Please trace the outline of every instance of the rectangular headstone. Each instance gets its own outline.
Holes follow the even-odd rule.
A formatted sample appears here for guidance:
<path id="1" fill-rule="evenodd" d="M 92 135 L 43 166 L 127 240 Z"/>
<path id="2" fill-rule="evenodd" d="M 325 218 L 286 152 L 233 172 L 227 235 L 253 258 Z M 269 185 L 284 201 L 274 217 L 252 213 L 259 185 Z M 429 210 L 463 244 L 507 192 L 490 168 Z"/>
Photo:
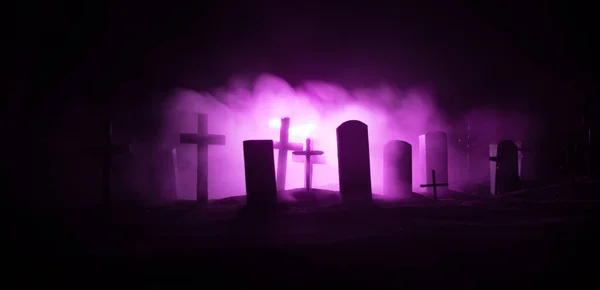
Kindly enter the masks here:
<path id="1" fill-rule="evenodd" d="M 177 160 L 177 151 L 175 147 L 171 149 L 158 152 L 154 164 L 156 186 L 158 190 L 158 198 L 162 200 L 176 200 L 179 194 L 179 176 Z"/>
<path id="2" fill-rule="evenodd" d="M 438 184 L 439 183 L 448 183 L 448 156 L 447 137 L 445 133 L 437 131 L 439 132 L 432 132 L 419 136 L 419 143 L 421 168 L 420 169 L 424 177 L 424 181 L 423 184 L 433 184 L 431 173 L 435 169 Z M 428 187 L 427 192 L 433 195 L 433 188 Z M 442 188 L 438 191 L 442 192 L 447 191 L 447 188 Z"/>
<path id="3" fill-rule="evenodd" d="M 277 194 L 273 148 L 273 140 L 245 140 L 243 144 L 246 188 L 247 208 L 251 210 L 264 211 L 271 210 L 277 206 Z"/>
<path id="4" fill-rule="evenodd" d="M 491 188 L 492 193 L 496 195 L 502 194 L 516 190 L 519 188 L 518 164 L 518 149 L 514 142 L 510 140 L 503 140 L 497 145 L 496 156 L 494 157 L 490 156 L 490 166 L 496 166 L 495 174 L 490 177 L 496 180 L 491 180 L 490 184 L 495 186 Z"/>
<path id="5" fill-rule="evenodd" d="M 339 179 L 339 185 L 342 202 L 351 205 L 369 205 L 372 201 L 372 192 L 370 168 L 369 143 L 368 136 L 368 128 L 365 123 L 355 120 L 351 120 L 343 123 L 336 129 L 337 137 L 338 163 Z"/>
<path id="6" fill-rule="evenodd" d="M 490 160 L 489 164 L 490 168 L 490 194 L 495 195 L 496 193 L 496 164 L 495 160 L 497 157 L 498 144 L 490 144 L 489 147 L 489 156 Z"/>
<path id="7" fill-rule="evenodd" d="M 412 146 L 407 142 L 399 140 L 392 140 L 387 143 L 384 148 L 384 194 L 391 197 L 398 198 L 403 198 L 410 197 L 412 190 Z"/>

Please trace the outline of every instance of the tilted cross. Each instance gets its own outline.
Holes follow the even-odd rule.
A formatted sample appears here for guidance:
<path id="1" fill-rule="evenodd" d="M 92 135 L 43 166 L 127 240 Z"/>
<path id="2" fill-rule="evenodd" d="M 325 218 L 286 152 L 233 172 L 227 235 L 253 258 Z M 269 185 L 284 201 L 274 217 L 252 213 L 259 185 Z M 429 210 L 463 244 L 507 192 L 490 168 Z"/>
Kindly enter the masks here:
<path id="1" fill-rule="evenodd" d="M 222 135 L 208 134 L 208 118 L 206 114 L 198 114 L 198 126 L 197 133 L 180 133 L 180 142 L 184 144 L 193 144 L 197 145 L 197 203 L 204 204 L 208 202 L 208 145 L 226 145 L 226 136 Z"/>
<path id="2" fill-rule="evenodd" d="M 273 148 L 278 150 L 278 159 L 276 181 L 277 187 L 277 191 L 281 192 L 285 190 L 286 177 L 287 163 L 287 151 L 301 151 L 303 148 L 303 144 L 299 143 L 290 143 L 289 138 L 290 118 L 286 117 L 281 119 L 280 133 L 279 137 L 279 141 L 273 143 Z"/>
<path id="3" fill-rule="evenodd" d="M 101 145 L 94 146 L 86 148 L 88 152 L 89 152 L 102 159 L 102 200 L 105 205 L 109 205 L 111 198 L 111 160 L 113 155 L 128 153 L 130 152 L 130 144 L 120 145 L 116 145 L 112 143 L 112 122 L 103 122 L 103 136 Z"/>
<path id="4" fill-rule="evenodd" d="M 421 188 L 432 187 L 433 189 L 433 196 L 434 200 L 436 200 L 438 199 L 437 194 L 437 187 L 440 186 L 448 186 L 448 183 L 436 183 L 436 175 L 435 170 L 432 170 L 432 183 L 430 184 L 424 184 L 420 185 Z"/>
<path id="5" fill-rule="evenodd" d="M 299 156 L 305 156 L 305 158 L 301 161 L 305 163 L 305 188 L 307 192 L 311 189 L 312 181 L 312 164 L 323 164 L 325 163 L 323 159 L 319 159 L 317 158 L 325 153 L 322 151 L 316 150 L 312 150 L 311 139 L 307 137 L 306 142 L 306 147 L 304 151 L 293 151 L 292 154 Z M 314 159 L 312 158 L 314 155 Z"/>

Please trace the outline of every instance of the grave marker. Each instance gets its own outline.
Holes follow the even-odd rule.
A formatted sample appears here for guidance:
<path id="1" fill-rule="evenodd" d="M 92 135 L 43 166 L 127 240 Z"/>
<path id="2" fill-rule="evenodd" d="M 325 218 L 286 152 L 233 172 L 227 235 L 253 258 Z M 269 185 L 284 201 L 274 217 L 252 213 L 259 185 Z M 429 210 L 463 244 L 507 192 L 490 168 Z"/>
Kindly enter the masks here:
<path id="1" fill-rule="evenodd" d="M 275 174 L 273 148 L 273 140 L 245 140 L 243 144 L 244 163 L 245 171 L 246 195 L 247 201 L 246 208 L 255 211 L 268 211 L 274 209 L 277 205 L 277 192 Z"/>
<path id="2" fill-rule="evenodd" d="M 370 167 L 369 145 L 368 134 L 368 127 L 365 123 L 355 120 L 351 120 L 343 123 L 336 129 L 338 157 L 339 185 L 342 202 L 351 205 L 365 205 L 372 203 L 372 193 Z"/>
<path id="3" fill-rule="evenodd" d="M 286 117 L 281 119 L 280 133 L 278 142 L 274 142 L 273 147 L 278 150 L 277 177 L 277 189 L 280 193 L 285 190 L 286 181 L 287 163 L 287 151 L 301 151 L 303 148 L 301 143 L 290 143 L 289 138 L 290 118 Z"/>
<path id="4" fill-rule="evenodd" d="M 206 204 L 209 198 L 208 191 L 208 145 L 225 145 L 226 141 L 226 137 L 223 135 L 208 134 L 208 118 L 206 114 L 198 114 L 198 126 L 197 133 L 180 133 L 180 142 L 184 144 L 193 144 L 197 145 L 197 183 L 197 192 L 196 196 L 198 204 Z"/>
<path id="5" fill-rule="evenodd" d="M 436 176 L 436 171 L 434 170 L 432 170 L 431 174 L 431 178 L 432 182 L 429 184 L 421 184 L 420 187 L 423 188 L 432 188 L 433 195 L 433 199 L 436 200 L 438 200 L 437 189 L 437 187 L 442 186 L 448 186 L 448 183 L 437 183 Z"/>
<path id="6" fill-rule="evenodd" d="M 317 150 L 312 150 L 311 138 L 306 138 L 306 149 L 302 151 L 294 151 L 292 152 L 294 156 L 304 156 L 300 162 L 305 163 L 305 188 L 307 192 L 311 190 L 312 184 L 312 180 L 313 164 L 325 164 L 324 159 L 319 159 L 314 157 L 321 157 L 325 152 Z"/>
<path id="7" fill-rule="evenodd" d="M 439 132 L 432 132 L 419 136 L 419 154 L 421 163 L 423 167 L 425 179 L 425 184 L 433 184 L 432 176 L 429 174 L 432 170 L 436 170 L 437 181 L 443 183 L 448 183 L 448 155 L 447 138 L 446 133 L 438 131 Z M 433 193 L 431 187 L 427 189 L 427 193 Z"/>
<path id="8" fill-rule="evenodd" d="M 130 151 L 130 144 L 118 145 L 112 143 L 112 122 L 103 122 L 103 136 L 101 144 L 87 149 L 86 151 L 90 152 L 94 155 L 102 160 L 102 200 L 105 205 L 109 204 L 111 200 L 111 170 L 112 156 L 120 154 L 129 153 Z"/>
<path id="9" fill-rule="evenodd" d="M 387 143 L 384 148 L 384 194 L 398 198 L 407 197 L 412 193 L 412 145 L 406 142 L 399 140 L 392 140 Z"/>
<path id="10" fill-rule="evenodd" d="M 176 148 L 172 148 L 168 150 L 159 151 L 156 155 L 155 160 L 152 164 L 152 176 L 158 191 L 158 197 L 162 200 L 176 200 L 180 193 L 179 188 L 179 176 L 177 158 L 177 152 Z"/>
<path id="11" fill-rule="evenodd" d="M 493 195 L 498 195 L 516 190 L 519 186 L 518 163 L 518 149 L 514 142 L 510 140 L 502 140 L 498 145 L 490 144 L 490 190 Z"/>

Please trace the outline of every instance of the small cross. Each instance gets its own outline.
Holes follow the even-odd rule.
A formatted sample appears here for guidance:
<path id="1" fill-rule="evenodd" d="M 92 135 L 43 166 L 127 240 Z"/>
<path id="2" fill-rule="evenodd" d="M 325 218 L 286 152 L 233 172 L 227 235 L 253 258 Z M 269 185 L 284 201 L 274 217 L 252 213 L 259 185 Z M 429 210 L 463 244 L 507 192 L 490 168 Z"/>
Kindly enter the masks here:
<path id="1" fill-rule="evenodd" d="M 278 150 L 277 178 L 276 182 L 278 191 L 281 192 L 285 190 L 286 177 L 287 161 L 287 151 L 301 151 L 303 148 L 303 144 L 299 143 L 290 143 L 289 138 L 290 118 L 286 117 L 281 119 L 280 133 L 279 137 L 279 141 L 273 143 L 273 148 Z"/>
<path id="2" fill-rule="evenodd" d="M 312 150 L 311 143 L 311 139 L 307 137 L 306 142 L 306 149 L 303 151 L 293 151 L 292 154 L 295 155 L 302 155 L 306 157 L 304 161 L 305 165 L 305 186 L 307 193 L 311 189 L 312 179 L 312 167 L 313 163 L 318 163 L 311 159 L 312 156 L 319 156 L 325 153 L 322 151 L 316 150 Z"/>
<path id="3" fill-rule="evenodd" d="M 128 153 L 130 152 L 130 144 L 120 145 L 116 145 L 112 143 L 112 122 L 103 122 L 103 139 L 101 145 L 87 147 L 85 150 L 102 159 L 102 199 L 105 205 L 109 205 L 111 198 L 111 192 L 110 188 L 111 182 L 111 160 L 113 155 Z"/>
<path id="4" fill-rule="evenodd" d="M 198 126 L 197 133 L 180 133 L 180 142 L 184 144 L 193 144 L 197 145 L 197 157 L 198 161 L 197 166 L 197 203 L 204 204 L 208 202 L 208 145 L 225 145 L 226 141 L 226 136 L 222 135 L 208 134 L 208 123 L 206 114 L 198 114 Z"/>
<path id="5" fill-rule="evenodd" d="M 437 193 L 437 187 L 440 186 L 448 186 L 448 183 L 436 183 L 436 175 L 435 170 L 432 170 L 432 183 L 430 184 L 423 184 L 419 186 L 422 188 L 429 187 L 433 187 L 433 194 L 434 200 L 438 200 Z"/>

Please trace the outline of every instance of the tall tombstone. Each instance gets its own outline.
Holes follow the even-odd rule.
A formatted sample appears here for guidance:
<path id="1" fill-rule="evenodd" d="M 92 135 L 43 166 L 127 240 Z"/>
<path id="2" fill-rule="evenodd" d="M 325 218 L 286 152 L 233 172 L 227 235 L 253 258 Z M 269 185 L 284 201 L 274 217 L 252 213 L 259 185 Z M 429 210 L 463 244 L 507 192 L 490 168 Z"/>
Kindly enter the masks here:
<path id="1" fill-rule="evenodd" d="M 519 186 L 518 163 L 518 149 L 516 144 L 510 140 L 504 140 L 495 145 L 490 145 L 490 190 L 492 194 L 499 195 L 516 190 L 517 190 Z"/>
<path id="2" fill-rule="evenodd" d="M 245 169 L 246 197 L 247 201 L 246 208 L 254 212 L 264 212 L 272 210 L 277 206 L 278 201 L 277 194 L 273 148 L 273 140 L 247 140 L 243 142 L 244 165 Z"/>
<path id="3" fill-rule="evenodd" d="M 387 143 L 384 148 L 384 194 L 391 197 L 398 198 L 405 198 L 410 196 L 412 192 L 412 146 L 407 142 L 399 140 L 392 140 Z"/>
<path id="4" fill-rule="evenodd" d="M 152 173 L 157 193 L 158 200 L 176 200 L 180 192 L 179 189 L 179 176 L 177 160 L 177 151 L 175 147 L 168 150 L 162 150 L 158 152 L 152 165 Z"/>
<path id="5" fill-rule="evenodd" d="M 515 141 L 515 145 L 517 146 L 518 150 L 518 173 L 520 180 L 525 181 L 531 181 L 536 179 L 535 168 L 536 156 L 534 148 L 531 146 L 532 142 L 522 141 Z"/>
<path id="6" fill-rule="evenodd" d="M 419 153 L 421 165 L 421 171 L 424 177 L 424 184 L 433 184 L 431 173 L 435 169 L 437 179 L 436 181 L 440 183 L 448 183 L 448 154 L 447 137 L 446 133 L 439 131 L 432 132 L 419 136 Z M 427 192 L 433 195 L 433 188 L 428 187 Z M 439 190 L 441 192 L 448 191 L 447 187 Z"/>
<path id="7" fill-rule="evenodd" d="M 349 205 L 369 205 L 372 201 L 372 192 L 370 168 L 369 143 L 368 136 L 368 127 L 365 123 L 355 120 L 351 120 L 343 123 L 336 129 L 338 157 L 339 185 L 342 202 Z"/>

